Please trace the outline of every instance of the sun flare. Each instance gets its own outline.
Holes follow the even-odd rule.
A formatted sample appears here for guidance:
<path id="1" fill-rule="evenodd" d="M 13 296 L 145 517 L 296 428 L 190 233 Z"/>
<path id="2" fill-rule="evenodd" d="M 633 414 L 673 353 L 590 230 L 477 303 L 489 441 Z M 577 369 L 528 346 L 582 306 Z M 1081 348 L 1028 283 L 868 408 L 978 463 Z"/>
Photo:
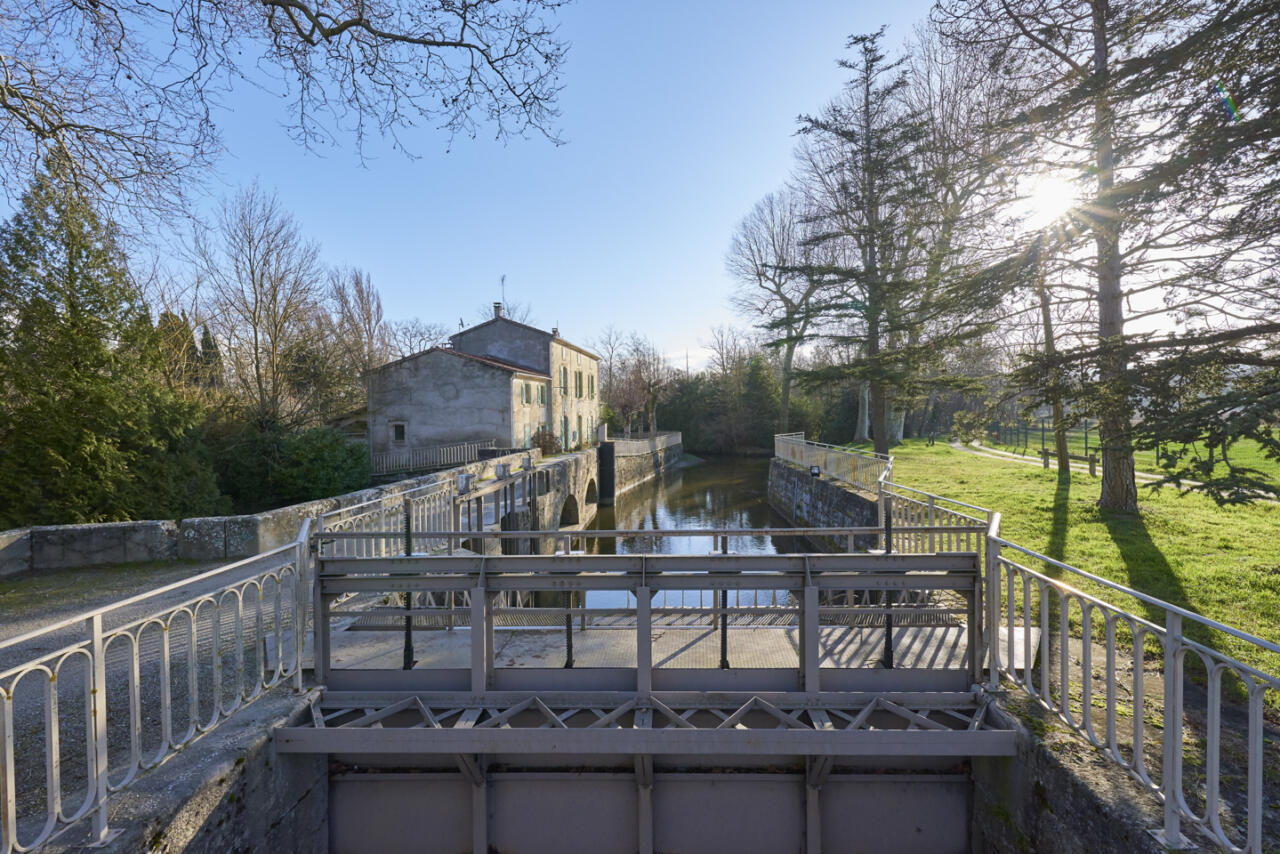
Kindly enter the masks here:
<path id="1" fill-rule="evenodd" d="M 1027 226 L 1035 231 L 1046 227 L 1060 218 L 1081 201 L 1079 184 L 1054 176 L 1038 176 L 1029 186 L 1029 190 L 1023 201 L 1024 217 Z"/>

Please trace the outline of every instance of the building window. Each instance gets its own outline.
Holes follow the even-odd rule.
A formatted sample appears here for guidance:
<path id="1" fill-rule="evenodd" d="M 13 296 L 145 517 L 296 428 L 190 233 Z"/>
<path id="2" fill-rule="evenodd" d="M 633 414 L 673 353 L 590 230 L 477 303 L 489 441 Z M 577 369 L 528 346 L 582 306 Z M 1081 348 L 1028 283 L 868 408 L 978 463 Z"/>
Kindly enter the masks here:
<path id="1" fill-rule="evenodd" d="M 530 382 L 523 382 L 522 385 L 521 399 L 522 403 L 527 404 L 532 403 L 532 396 Z"/>
<path id="2" fill-rule="evenodd" d="M 406 442 L 406 435 L 407 425 L 403 422 L 391 423 L 392 442 L 398 444 L 402 444 Z"/>
<path id="3" fill-rule="evenodd" d="M 595 378 L 594 374 L 588 374 L 588 392 L 591 399 L 595 399 Z"/>
<path id="4" fill-rule="evenodd" d="M 583 373 L 580 371 L 576 371 L 574 377 L 575 383 L 575 396 L 579 399 L 583 397 L 584 386 L 583 383 Z"/>
<path id="5" fill-rule="evenodd" d="M 532 429 L 530 425 L 526 424 L 524 428 L 524 447 L 529 449 L 532 445 Z"/>
<path id="6" fill-rule="evenodd" d="M 538 389 L 538 404 L 546 404 L 546 386 L 542 384 L 539 384 Z"/>
<path id="7" fill-rule="evenodd" d="M 582 416 L 578 415 L 576 419 L 576 425 L 577 429 L 575 437 L 575 440 L 581 438 L 585 439 L 585 435 L 582 430 L 583 422 Z"/>
<path id="8" fill-rule="evenodd" d="M 561 392 L 563 396 L 567 396 L 568 392 L 569 370 L 567 366 L 562 366 L 560 372 L 560 380 Z"/>

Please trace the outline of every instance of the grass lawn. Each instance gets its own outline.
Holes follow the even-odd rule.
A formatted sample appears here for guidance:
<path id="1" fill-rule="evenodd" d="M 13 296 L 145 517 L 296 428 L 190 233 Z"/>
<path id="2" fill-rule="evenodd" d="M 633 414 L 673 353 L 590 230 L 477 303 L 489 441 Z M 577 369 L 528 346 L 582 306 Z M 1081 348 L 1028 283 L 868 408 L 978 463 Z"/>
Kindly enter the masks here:
<path id="1" fill-rule="evenodd" d="M 972 455 L 939 442 L 931 448 L 921 441 L 910 440 L 893 448 L 895 482 L 1001 512 L 1003 537 L 1007 540 L 1276 643 L 1280 640 L 1280 504 L 1220 508 L 1210 499 L 1197 495 L 1181 496 L 1168 487 L 1157 492 L 1139 485 L 1139 514 L 1102 511 L 1096 506 L 1101 479 L 1074 472 L 1069 483 L 1059 484 L 1056 470 Z M 1189 636 L 1270 674 L 1280 674 L 1280 657 L 1218 632 L 1188 630 Z M 1163 626 L 1164 613 L 1076 577 L 1068 583 Z M 1032 569 L 1043 570 L 1044 565 L 1028 564 Z"/>

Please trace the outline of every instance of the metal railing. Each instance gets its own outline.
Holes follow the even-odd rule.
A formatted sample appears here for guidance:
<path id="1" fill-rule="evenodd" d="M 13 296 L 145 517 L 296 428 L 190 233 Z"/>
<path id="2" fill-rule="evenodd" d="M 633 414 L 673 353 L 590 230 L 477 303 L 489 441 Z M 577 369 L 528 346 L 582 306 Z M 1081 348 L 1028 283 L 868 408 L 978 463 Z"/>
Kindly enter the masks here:
<path id="1" fill-rule="evenodd" d="M 821 474 L 850 484 L 866 492 L 878 492 L 881 483 L 892 476 L 892 457 L 855 451 L 831 445 L 805 440 L 803 433 L 775 435 L 775 456 L 806 468 L 817 466 Z"/>
<path id="2" fill-rule="evenodd" d="M 140 772 L 153 768 L 271 688 L 289 679 L 301 691 L 304 626 L 309 599 L 308 520 L 293 543 L 41 628 L 0 642 L 0 854 L 33 851 L 71 824 L 92 814 L 94 840 L 108 839 L 108 796 L 128 786 Z"/>
<path id="3" fill-rule="evenodd" d="M 881 524 L 888 520 L 888 529 L 892 538 L 892 550 L 899 553 L 932 553 L 942 551 L 979 551 L 991 517 L 990 510 L 882 480 L 881 487 Z"/>
<path id="4" fill-rule="evenodd" d="M 622 436 L 616 437 L 612 436 L 607 440 L 613 444 L 615 456 L 633 456 L 642 455 L 681 443 L 683 435 L 677 431 L 662 431 L 654 434 L 641 435 L 630 438 Z"/>
<path id="5" fill-rule="evenodd" d="M 347 533 L 381 533 L 414 530 L 445 530 L 453 527 L 455 490 L 452 478 L 440 481 L 327 513 L 319 517 L 317 528 L 318 534 Z M 356 538 L 325 541 L 324 554 L 352 557 L 379 557 L 404 553 L 404 543 L 385 538 Z M 444 543 L 418 542 L 413 546 L 429 551 Z"/>
<path id="6" fill-rule="evenodd" d="M 1167 846 L 1182 847 L 1182 823 L 1190 823 L 1227 851 L 1261 854 L 1277 841 L 1263 836 L 1268 779 L 1275 786 L 1275 757 L 1268 764 L 1264 734 L 1266 710 L 1280 704 L 1280 677 L 1225 654 L 1214 647 L 1213 638 L 1227 636 L 1252 647 L 1260 660 L 1280 652 L 1278 645 L 1000 538 L 1000 513 L 905 487 L 890 480 L 892 459 L 875 487 L 841 449 L 804 441 L 802 433 L 775 436 L 776 455 L 800 465 L 817 465 L 827 474 L 880 495 L 880 547 L 899 553 L 985 549 L 984 637 L 990 639 L 988 689 L 998 690 L 1003 676 L 1130 774 L 1162 804 L 1164 822 L 1156 834 Z M 1132 602 L 1127 610 L 1081 588 L 1094 585 Z M 1224 757 L 1244 757 L 1243 768 L 1224 771 Z"/>
<path id="7" fill-rule="evenodd" d="M 387 474 L 397 472 L 441 468 L 467 464 L 478 460 L 480 449 L 493 449 L 496 445 L 494 439 L 488 439 L 454 444 L 374 453 L 371 458 L 373 474 Z"/>
<path id="8" fill-rule="evenodd" d="M 997 688 L 1000 675 L 1008 679 L 1123 769 L 1162 803 L 1164 821 L 1157 838 L 1170 847 L 1182 847 L 1182 822 L 1189 822 L 1229 852 L 1264 852 L 1266 747 L 1263 736 L 1266 701 L 1280 699 L 1280 678 L 1215 650 L 1212 638 L 1226 635 L 1265 653 L 1280 654 L 1279 645 L 1011 543 L 999 537 L 999 513 L 991 521 L 986 561 L 988 621 L 992 628 L 990 687 Z M 1127 610 L 1080 589 L 1087 586 L 1101 587 L 1132 602 Z M 1223 770 L 1224 757 L 1232 757 L 1245 767 Z M 1232 718 L 1241 718 L 1242 729 L 1223 725 Z"/>
<path id="9" fill-rule="evenodd" d="M 469 534 L 473 540 L 552 540 L 557 554 L 420 555 L 382 558 L 319 557 L 316 658 L 319 677 L 331 691 L 369 684 L 369 669 L 378 670 L 378 685 L 402 688 L 470 684 L 473 692 L 510 689 L 530 667 L 551 672 L 562 687 L 616 690 L 620 678 L 642 689 L 686 679 L 673 671 L 730 669 L 734 660 L 756 673 L 761 690 L 856 690 L 855 685 L 911 684 L 909 670 L 929 669 L 947 690 L 964 690 L 982 678 L 980 601 L 981 563 L 976 553 L 901 556 L 869 554 L 734 554 L 728 544 L 738 536 L 864 536 L 878 529 L 804 529 L 580 531 L 488 531 Z M 660 542 L 675 538 L 710 538 L 713 549 L 705 554 L 661 553 L 586 554 L 570 550 L 573 541 L 584 539 Z M 494 660 L 493 628 L 523 631 L 533 661 L 517 665 Z M 470 627 L 469 654 L 458 655 L 455 640 L 418 640 L 416 650 L 430 665 L 411 667 L 415 653 L 390 654 L 414 647 L 409 634 Z M 360 621 L 361 636 L 338 636 L 332 621 Z M 352 644 L 360 652 L 342 657 L 359 665 L 333 665 L 330 651 Z M 575 654 L 575 630 L 606 632 Z M 774 638 L 749 642 L 730 628 L 776 632 Z M 694 631 L 687 637 L 650 638 L 651 628 Z M 396 538 L 391 534 L 335 534 L 340 539 Z M 456 536 L 454 532 L 414 531 L 412 537 Z M 407 608 L 394 603 L 401 590 L 411 593 Z M 378 641 L 369 634 L 375 629 L 391 635 Z M 786 633 L 799 630 L 799 642 Z"/>

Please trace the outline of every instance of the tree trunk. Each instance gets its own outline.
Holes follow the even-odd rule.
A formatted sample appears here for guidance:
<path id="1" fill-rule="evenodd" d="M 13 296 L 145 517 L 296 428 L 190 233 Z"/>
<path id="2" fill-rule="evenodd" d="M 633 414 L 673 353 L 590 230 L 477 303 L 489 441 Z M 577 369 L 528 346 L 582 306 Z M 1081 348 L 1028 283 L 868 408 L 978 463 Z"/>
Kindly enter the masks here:
<path id="1" fill-rule="evenodd" d="M 781 409 L 777 433 L 786 433 L 789 429 L 789 415 L 792 379 L 792 366 L 796 344 L 789 340 L 784 351 L 781 388 L 781 399 L 780 403 Z"/>
<path id="2" fill-rule="evenodd" d="M 1137 510 L 1136 486 L 1131 438 L 1131 406 L 1125 372 L 1123 293 L 1121 287 L 1120 214 L 1114 194 L 1114 113 L 1109 98 L 1109 62 L 1107 38 L 1107 0 L 1093 0 L 1093 18 L 1095 107 L 1094 127 L 1098 188 L 1094 217 L 1098 290 L 1099 343 L 1103 351 L 1098 370 L 1103 393 L 1099 408 L 1099 433 L 1103 473 L 1099 507 L 1133 512 Z"/>
<path id="3" fill-rule="evenodd" d="M 870 384 L 866 381 L 860 381 L 858 385 L 857 398 L 857 417 L 854 440 L 856 442 L 866 442 L 869 438 Z"/>
<path id="4" fill-rule="evenodd" d="M 888 421 L 889 425 L 888 434 L 888 443 L 893 444 L 901 443 L 904 433 L 906 413 L 905 409 L 895 407 L 890 410 Z"/>
<path id="5" fill-rule="evenodd" d="M 1063 405 L 1060 394 L 1054 392 L 1050 398 L 1055 445 L 1055 454 L 1057 459 L 1059 479 L 1067 479 L 1070 475 L 1070 464 Z M 1045 344 L 1045 353 L 1051 360 L 1056 353 L 1056 344 L 1051 315 L 1048 290 L 1044 283 L 1043 258 L 1038 258 L 1040 264 L 1038 290 L 1041 318 Z M 1056 367 L 1051 378 L 1051 384 L 1056 384 Z"/>

